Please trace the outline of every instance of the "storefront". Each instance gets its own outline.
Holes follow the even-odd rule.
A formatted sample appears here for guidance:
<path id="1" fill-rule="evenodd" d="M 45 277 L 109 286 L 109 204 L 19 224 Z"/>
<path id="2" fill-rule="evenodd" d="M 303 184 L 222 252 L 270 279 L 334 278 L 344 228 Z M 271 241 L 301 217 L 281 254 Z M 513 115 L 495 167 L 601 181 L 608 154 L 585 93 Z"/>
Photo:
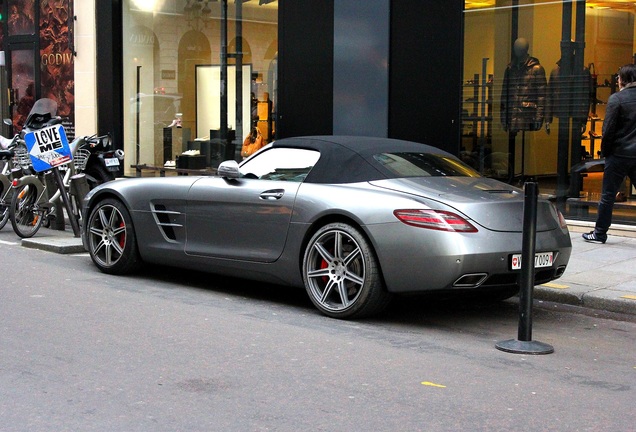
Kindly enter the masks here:
<path id="1" fill-rule="evenodd" d="M 121 22 L 121 50 L 115 46 L 113 61 L 102 58 L 104 69 L 98 65 L 98 74 L 121 61 L 121 69 L 113 69 L 112 78 L 106 77 L 97 81 L 111 83 L 121 79 L 122 99 L 111 97 L 99 102 L 105 107 L 122 107 L 123 128 L 122 137 L 126 147 L 128 176 L 133 174 L 129 166 L 142 164 L 161 166 L 188 150 L 197 150 L 206 155 L 205 166 L 213 166 L 226 157 L 236 157 L 244 137 L 255 127 L 267 142 L 273 138 L 302 134 L 360 134 L 406 138 L 433 143 L 457 154 L 459 138 L 460 81 L 462 4 L 458 2 L 451 7 L 432 1 L 291 1 L 256 0 L 246 1 L 178 0 L 174 1 L 124 0 L 118 5 L 98 4 L 98 22 Z M 448 23 L 444 30 L 454 30 L 451 37 L 434 29 L 439 19 Z M 430 14 L 423 17 L 413 16 L 425 5 Z M 425 41 L 415 53 L 412 49 L 414 42 Z M 452 104 L 445 101 L 454 86 Z M 438 77 L 433 80 L 424 78 L 429 75 Z"/>
<path id="2" fill-rule="evenodd" d="M 163 166 L 189 150 L 201 152 L 196 163 L 211 168 L 227 157 L 241 158 L 238 150 L 245 135 L 256 129 L 267 142 L 277 137 L 314 134 L 349 134 L 393 137 L 427 143 L 456 154 L 485 175 L 518 185 L 529 179 L 538 180 L 542 193 L 552 196 L 571 218 L 593 219 L 604 165 L 599 153 L 604 107 L 610 94 L 618 90 L 615 75 L 619 66 L 635 61 L 634 3 L 621 1 L 501 0 L 470 1 L 393 0 L 117 0 L 106 2 L 59 0 L 3 0 L 3 47 L 8 55 L 9 86 L 25 96 L 29 79 L 17 65 L 32 71 L 37 97 L 50 93 L 64 102 L 70 127 L 110 131 L 126 154 L 124 175 L 136 175 L 133 165 Z M 623 192 L 626 199 L 615 208 L 616 222 L 636 223 L 636 211 L 631 210 L 633 188 L 627 183 Z M 30 30 L 19 29 L 30 20 L 37 24 Z M 17 100 L 11 106 L 16 127 Z"/>
<path id="3" fill-rule="evenodd" d="M 616 72 L 621 65 L 635 62 L 634 2 L 617 1 L 553 1 L 493 0 L 489 1 L 466 1 L 464 17 L 464 52 L 462 110 L 461 157 L 484 174 L 517 184 L 529 179 L 537 179 L 544 193 L 553 195 L 571 218 L 594 219 L 596 204 L 599 198 L 603 166 L 600 145 L 605 106 L 610 95 L 618 90 Z M 627 182 L 623 191 L 626 201 L 617 203 L 614 222 L 635 223 L 631 203 L 634 190 Z"/>

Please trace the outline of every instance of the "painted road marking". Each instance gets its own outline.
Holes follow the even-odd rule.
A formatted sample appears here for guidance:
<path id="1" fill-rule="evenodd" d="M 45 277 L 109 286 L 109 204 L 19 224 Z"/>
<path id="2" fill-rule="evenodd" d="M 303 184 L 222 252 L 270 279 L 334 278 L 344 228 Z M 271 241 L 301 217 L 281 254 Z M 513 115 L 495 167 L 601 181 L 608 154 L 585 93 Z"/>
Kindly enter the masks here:
<path id="1" fill-rule="evenodd" d="M 631 300 L 636 300 L 636 295 L 625 295 L 620 297 L 623 298 Z"/>
<path id="2" fill-rule="evenodd" d="M 430 382 L 423 382 L 420 384 L 427 386 L 435 387 L 440 388 L 446 388 L 446 386 L 445 385 L 437 384 Z"/>
<path id="3" fill-rule="evenodd" d="M 568 289 L 569 287 L 570 286 L 560 284 L 550 283 L 545 283 L 540 286 L 544 286 L 549 288 L 558 289 Z"/>

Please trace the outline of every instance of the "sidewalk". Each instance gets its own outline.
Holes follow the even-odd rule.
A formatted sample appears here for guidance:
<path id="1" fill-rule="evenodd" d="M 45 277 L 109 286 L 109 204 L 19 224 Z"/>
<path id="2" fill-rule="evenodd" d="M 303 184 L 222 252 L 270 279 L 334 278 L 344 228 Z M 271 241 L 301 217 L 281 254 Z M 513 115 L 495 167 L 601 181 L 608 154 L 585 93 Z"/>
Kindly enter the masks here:
<path id="1" fill-rule="evenodd" d="M 605 244 L 586 243 L 581 237 L 581 233 L 593 230 L 593 223 L 577 221 L 568 221 L 573 247 L 570 262 L 563 276 L 553 282 L 536 286 L 534 292 L 534 299 L 583 307 L 591 309 L 625 314 L 636 315 L 636 226 L 614 225 Z M 21 243 L 23 247 L 34 248 L 62 254 L 85 253 L 80 238 L 73 237 L 73 233 L 68 226 L 66 231 L 59 231 L 43 228 L 32 239 L 23 239 Z"/>
<path id="2" fill-rule="evenodd" d="M 593 230 L 594 223 L 575 221 L 567 221 L 572 240 L 572 254 L 567 269 L 562 277 L 552 282 L 535 287 L 534 298 L 593 309 L 626 314 L 636 315 L 636 226 L 613 225 L 609 232 L 608 241 L 604 244 L 588 243 L 581 238 L 581 234 Z"/>

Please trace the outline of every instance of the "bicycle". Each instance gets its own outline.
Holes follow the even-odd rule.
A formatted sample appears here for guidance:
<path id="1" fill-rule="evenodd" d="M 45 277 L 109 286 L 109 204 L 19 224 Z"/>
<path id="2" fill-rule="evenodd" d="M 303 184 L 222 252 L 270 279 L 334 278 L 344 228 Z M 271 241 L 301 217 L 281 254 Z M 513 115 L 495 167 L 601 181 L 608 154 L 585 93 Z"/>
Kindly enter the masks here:
<path id="1" fill-rule="evenodd" d="M 12 186 L 14 190 L 9 209 L 9 214 L 13 229 L 20 238 L 29 238 L 36 234 L 42 225 L 49 226 L 58 217 L 65 218 L 60 203 L 60 197 L 67 209 L 71 209 L 69 217 L 75 235 L 79 236 L 79 221 L 81 214 L 81 202 L 88 191 L 88 184 L 82 172 L 90 155 L 88 151 L 81 149 L 81 144 L 93 137 L 79 137 L 70 144 L 73 155 L 73 163 L 66 165 L 64 177 L 62 177 L 59 166 L 36 174 L 29 174 L 13 180 Z M 22 160 L 22 165 L 26 165 L 26 161 Z M 63 184 L 62 189 L 57 185 Z M 59 179 L 54 178 L 59 175 Z"/>
<path id="2" fill-rule="evenodd" d="M 10 205 L 14 190 L 12 186 L 13 180 L 22 176 L 22 170 L 19 166 L 16 153 L 16 148 L 18 145 L 17 134 L 4 149 L 0 150 L 0 159 L 3 163 L 0 173 L 0 229 L 4 228 L 10 217 Z M 20 153 L 20 148 L 17 152 Z"/>

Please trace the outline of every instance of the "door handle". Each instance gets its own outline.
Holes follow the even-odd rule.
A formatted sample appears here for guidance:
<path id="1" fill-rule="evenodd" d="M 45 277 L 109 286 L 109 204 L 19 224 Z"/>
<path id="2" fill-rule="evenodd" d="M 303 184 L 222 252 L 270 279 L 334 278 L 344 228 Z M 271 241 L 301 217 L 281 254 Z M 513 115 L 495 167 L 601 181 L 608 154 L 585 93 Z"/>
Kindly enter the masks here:
<path id="1" fill-rule="evenodd" d="M 273 189 L 275 190 L 270 190 L 262 192 L 259 196 L 261 199 L 268 200 L 276 200 L 282 198 L 284 194 L 284 190 L 282 189 Z"/>

